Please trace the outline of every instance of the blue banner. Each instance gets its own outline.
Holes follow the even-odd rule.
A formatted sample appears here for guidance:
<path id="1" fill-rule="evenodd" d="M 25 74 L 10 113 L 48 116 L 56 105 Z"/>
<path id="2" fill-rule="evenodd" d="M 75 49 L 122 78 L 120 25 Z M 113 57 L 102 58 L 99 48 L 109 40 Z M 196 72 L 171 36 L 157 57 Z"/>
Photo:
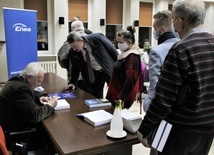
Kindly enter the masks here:
<path id="1" fill-rule="evenodd" d="M 33 10 L 27 10 L 8 8 L 3 8 L 4 18 L 5 34 L 6 44 L 7 62 L 8 74 L 8 78 L 10 78 L 15 75 L 20 73 L 29 62 L 36 62 L 38 61 L 37 52 L 37 12 Z"/>

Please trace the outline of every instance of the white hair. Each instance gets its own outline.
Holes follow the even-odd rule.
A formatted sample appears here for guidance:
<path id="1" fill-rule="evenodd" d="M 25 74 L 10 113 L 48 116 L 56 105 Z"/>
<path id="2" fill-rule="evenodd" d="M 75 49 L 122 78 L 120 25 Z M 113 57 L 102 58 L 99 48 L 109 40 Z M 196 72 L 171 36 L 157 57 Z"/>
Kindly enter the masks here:
<path id="1" fill-rule="evenodd" d="M 173 7 L 172 10 L 173 16 L 182 18 L 186 23 L 190 25 L 194 24 L 195 25 L 203 24 L 205 19 L 206 14 L 205 7 L 205 3 L 201 0 L 177 0 L 173 3 Z"/>
<path id="2" fill-rule="evenodd" d="M 23 70 L 21 74 L 22 77 L 27 78 L 25 77 L 29 75 L 36 76 L 37 76 L 40 71 L 44 73 L 45 71 L 44 70 L 38 62 L 32 62 L 28 64 Z"/>
<path id="3" fill-rule="evenodd" d="M 83 23 L 80 21 L 73 21 L 71 24 L 71 30 L 74 31 L 80 31 L 84 32 L 85 29 Z"/>

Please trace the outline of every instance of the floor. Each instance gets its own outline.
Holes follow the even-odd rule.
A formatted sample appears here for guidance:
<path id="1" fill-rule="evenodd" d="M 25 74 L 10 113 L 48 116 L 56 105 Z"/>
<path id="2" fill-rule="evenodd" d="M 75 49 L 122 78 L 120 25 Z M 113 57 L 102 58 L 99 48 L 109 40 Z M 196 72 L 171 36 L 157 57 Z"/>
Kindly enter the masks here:
<path id="1" fill-rule="evenodd" d="M 140 143 L 139 144 L 133 145 L 133 150 L 132 155 L 149 155 L 150 149 L 145 147 Z M 130 109 L 130 111 L 134 112 L 132 113 L 140 114 L 139 109 L 140 109 L 139 105 L 140 107 L 139 103 L 135 102 L 134 103 Z M 208 155 L 214 155 L 214 141 L 212 145 L 212 146 Z M 107 86 L 105 86 L 104 93 L 105 94 L 107 90 Z M 141 115 L 143 117 L 145 115 L 144 111 Z M 145 97 L 144 95 L 143 99 Z"/>

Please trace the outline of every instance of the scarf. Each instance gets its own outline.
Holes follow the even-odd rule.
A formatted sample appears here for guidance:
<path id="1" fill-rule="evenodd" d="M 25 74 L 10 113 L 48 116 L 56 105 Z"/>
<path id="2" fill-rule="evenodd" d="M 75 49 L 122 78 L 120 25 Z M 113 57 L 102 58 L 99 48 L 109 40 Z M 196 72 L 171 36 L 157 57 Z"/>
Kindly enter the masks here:
<path id="1" fill-rule="evenodd" d="M 172 33 L 174 32 L 167 32 L 161 35 L 160 36 L 158 40 L 158 45 L 162 43 L 168 39 L 173 38 L 175 38 L 174 34 Z"/>
<path id="2" fill-rule="evenodd" d="M 142 53 L 137 45 L 133 45 L 130 49 L 124 52 L 125 51 L 121 51 L 121 54 L 118 55 L 118 60 L 122 60 L 126 58 L 128 55 L 133 54 L 139 55 L 143 55 L 143 51 Z"/>

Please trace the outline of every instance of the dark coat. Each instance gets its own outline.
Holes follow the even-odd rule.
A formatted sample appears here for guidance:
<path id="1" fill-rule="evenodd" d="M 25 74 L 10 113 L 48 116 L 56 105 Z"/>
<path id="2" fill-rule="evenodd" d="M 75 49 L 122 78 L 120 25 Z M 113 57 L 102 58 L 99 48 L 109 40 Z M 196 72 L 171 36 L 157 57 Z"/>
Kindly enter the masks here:
<path id="1" fill-rule="evenodd" d="M 23 78 L 18 76 L 19 77 L 14 77 L 9 80 L 5 85 L 1 91 L 0 98 L 0 123 L 4 130 L 11 131 L 17 131 L 26 129 L 32 127 L 33 125 L 34 124 L 39 122 L 45 118 L 53 114 L 54 114 L 54 108 L 48 105 L 45 105 L 39 108 L 36 104 L 35 102 L 35 98 L 34 94 L 29 85 L 25 82 Z"/>

